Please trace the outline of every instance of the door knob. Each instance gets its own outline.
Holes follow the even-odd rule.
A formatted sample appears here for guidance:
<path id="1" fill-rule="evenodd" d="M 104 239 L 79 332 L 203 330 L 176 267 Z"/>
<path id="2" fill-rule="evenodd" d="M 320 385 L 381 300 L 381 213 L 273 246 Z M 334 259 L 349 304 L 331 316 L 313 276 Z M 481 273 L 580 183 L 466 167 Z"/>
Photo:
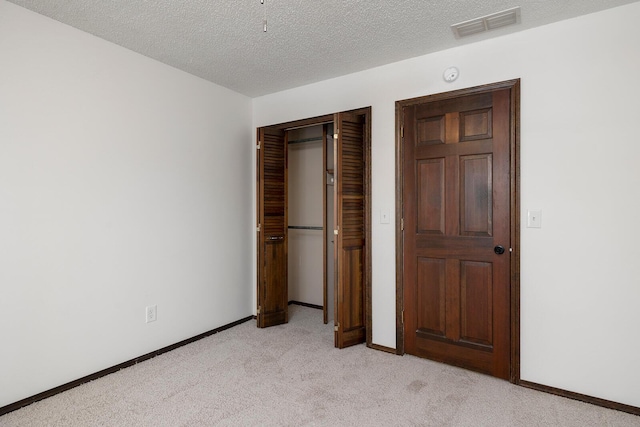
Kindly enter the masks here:
<path id="1" fill-rule="evenodd" d="M 504 254 L 505 250 L 505 248 L 503 246 L 499 245 L 494 247 L 494 252 L 499 255 L 500 255 Z"/>

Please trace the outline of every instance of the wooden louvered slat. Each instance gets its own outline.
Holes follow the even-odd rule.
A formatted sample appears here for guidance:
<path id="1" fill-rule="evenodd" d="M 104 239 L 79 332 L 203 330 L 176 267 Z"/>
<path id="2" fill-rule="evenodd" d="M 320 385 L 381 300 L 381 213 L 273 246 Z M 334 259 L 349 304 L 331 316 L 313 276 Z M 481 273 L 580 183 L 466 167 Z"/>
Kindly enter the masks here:
<path id="1" fill-rule="evenodd" d="M 265 128 L 258 130 L 261 146 L 258 155 L 258 217 L 260 225 L 258 235 L 258 327 L 266 327 L 288 322 L 287 256 L 287 145 L 284 131 Z"/>
<path id="2" fill-rule="evenodd" d="M 365 226 L 365 169 L 364 128 L 362 117 L 343 113 L 336 115 L 335 125 L 338 130 L 336 175 L 336 221 L 339 231 L 336 241 L 337 301 L 337 319 L 340 326 L 336 332 L 336 346 L 342 348 L 365 341 L 364 272 L 366 255 Z"/>

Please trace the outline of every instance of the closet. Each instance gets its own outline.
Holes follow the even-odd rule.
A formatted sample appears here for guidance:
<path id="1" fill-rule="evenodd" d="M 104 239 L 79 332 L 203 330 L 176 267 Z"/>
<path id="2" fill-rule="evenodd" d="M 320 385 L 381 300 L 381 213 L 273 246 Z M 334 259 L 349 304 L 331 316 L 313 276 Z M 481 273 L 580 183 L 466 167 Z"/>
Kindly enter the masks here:
<path id="1" fill-rule="evenodd" d="M 324 309 L 324 323 L 334 321 L 335 346 L 341 348 L 365 341 L 370 342 L 370 231 L 370 107 L 321 117 L 259 128 L 257 138 L 257 264 L 257 321 L 258 327 L 267 327 L 288 322 L 288 303 L 294 302 Z"/>

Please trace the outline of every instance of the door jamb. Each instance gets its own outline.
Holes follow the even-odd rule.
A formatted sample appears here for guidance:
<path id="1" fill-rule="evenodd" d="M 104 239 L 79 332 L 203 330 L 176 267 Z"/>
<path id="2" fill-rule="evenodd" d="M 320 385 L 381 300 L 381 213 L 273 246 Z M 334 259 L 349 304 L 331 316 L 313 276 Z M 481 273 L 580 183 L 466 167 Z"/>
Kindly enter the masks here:
<path id="1" fill-rule="evenodd" d="M 511 107 L 510 118 L 511 122 L 510 139 L 510 234 L 513 249 L 510 268 L 510 307 L 511 329 L 510 370 L 510 383 L 520 384 L 520 79 L 514 79 L 480 86 L 404 100 L 396 101 L 395 109 L 396 117 L 396 261 L 396 354 L 405 354 L 404 347 L 403 309 L 404 305 L 403 291 L 404 287 L 403 280 L 403 185 L 404 174 L 403 165 L 403 108 L 407 106 L 502 89 L 511 89 Z"/>

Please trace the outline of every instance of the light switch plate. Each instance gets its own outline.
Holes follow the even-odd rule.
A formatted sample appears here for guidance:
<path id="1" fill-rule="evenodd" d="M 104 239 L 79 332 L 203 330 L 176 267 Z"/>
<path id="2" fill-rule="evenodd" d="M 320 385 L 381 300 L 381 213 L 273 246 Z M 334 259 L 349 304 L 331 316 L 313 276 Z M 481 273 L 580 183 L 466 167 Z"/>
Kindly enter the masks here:
<path id="1" fill-rule="evenodd" d="M 542 211 L 540 210 L 528 210 L 527 225 L 528 228 L 541 228 L 542 215 Z"/>
<path id="2" fill-rule="evenodd" d="M 380 211 L 380 223 L 383 224 L 389 224 L 390 222 L 390 214 L 388 209 L 384 209 Z"/>

